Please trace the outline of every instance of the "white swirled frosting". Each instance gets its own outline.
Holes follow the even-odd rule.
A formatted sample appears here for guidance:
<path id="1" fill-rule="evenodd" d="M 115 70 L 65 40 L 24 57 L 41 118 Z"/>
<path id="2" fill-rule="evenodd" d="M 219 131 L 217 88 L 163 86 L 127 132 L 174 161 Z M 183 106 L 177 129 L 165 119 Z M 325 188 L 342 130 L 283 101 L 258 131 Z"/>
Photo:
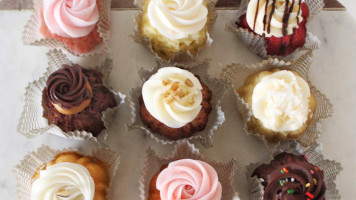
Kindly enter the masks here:
<path id="1" fill-rule="evenodd" d="M 279 37 L 283 37 L 283 18 L 286 6 L 287 4 L 289 10 L 292 5 L 292 2 L 294 1 L 293 8 L 290 13 L 288 24 L 286 31 L 287 31 L 287 35 L 293 34 L 293 29 L 298 27 L 298 22 L 301 22 L 303 19 L 302 15 L 302 11 L 300 11 L 298 16 L 299 6 L 299 0 L 291 0 L 285 1 L 287 0 L 275 0 L 275 4 L 273 4 L 274 0 L 250 0 L 247 10 L 246 17 L 249 26 L 253 31 L 254 25 L 255 27 L 254 32 L 260 35 L 265 34 L 265 37 L 272 37 L 270 36 Z M 270 22 L 270 33 L 267 32 L 268 22 Z M 273 9 L 274 5 L 274 10 L 270 20 L 270 15 Z M 264 23 L 264 18 L 266 14 L 266 23 Z M 266 8 L 267 3 L 267 15 L 265 11 Z M 256 14 L 257 11 L 257 17 L 255 20 Z"/>
<path id="2" fill-rule="evenodd" d="M 157 31 L 166 37 L 173 40 L 178 39 L 188 38 L 189 34 L 194 34 L 200 31 L 206 24 L 207 20 L 208 10 L 204 4 L 203 5 L 203 0 L 151 0 L 148 6 L 147 12 L 149 21 L 152 26 L 157 29 Z"/>
<path id="3" fill-rule="evenodd" d="M 159 121 L 171 128 L 179 128 L 194 120 L 197 116 L 201 109 L 202 95 L 202 87 L 198 79 L 191 72 L 175 67 L 166 67 L 158 70 L 158 72 L 150 77 L 150 79 L 145 82 L 142 89 L 142 94 L 145 106 L 150 114 Z"/>
<path id="4" fill-rule="evenodd" d="M 44 170 L 40 171 L 40 178 L 33 182 L 32 187 L 31 200 L 64 200 L 62 199 L 71 200 L 93 200 L 95 189 L 94 181 L 90 175 L 89 171 L 82 165 L 74 163 L 63 162 L 49 166 Z"/>
<path id="5" fill-rule="evenodd" d="M 306 81 L 302 78 L 287 70 L 282 70 L 266 76 L 254 87 L 252 98 L 252 107 L 253 115 L 262 122 L 264 127 L 276 131 L 293 131 L 302 127 L 303 123 L 305 123 L 308 117 L 309 109 L 310 88 Z"/>

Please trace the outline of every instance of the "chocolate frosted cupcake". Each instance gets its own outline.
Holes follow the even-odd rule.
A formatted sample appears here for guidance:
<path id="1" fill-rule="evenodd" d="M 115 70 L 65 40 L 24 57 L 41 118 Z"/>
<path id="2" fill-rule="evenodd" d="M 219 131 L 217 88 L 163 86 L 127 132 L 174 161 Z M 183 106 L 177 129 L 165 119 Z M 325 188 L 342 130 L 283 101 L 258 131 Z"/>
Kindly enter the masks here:
<path id="1" fill-rule="evenodd" d="M 48 124 L 54 124 L 61 128 L 65 132 L 79 130 L 79 131 L 84 130 L 91 133 L 96 137 L 105 127 L 102 119 L 102 112 L 117 105 L 114 94 L 110 92 L 110 90 L 104 86 L 102 80 L 103 74 L 97 71 L 84 69 L 76 64 L 72 66 L 68 65 L 63 65 L 62 69 L 57 70 L 48 77 L 46 86 L 43 91 L 42 96 L 43 116 L 48 119 Z"/>
<path id="2" fill-rule="evenodd" d="M 286 153 L 284 152 L 274 157 L 274 160 L 269 164 L 263 164 L 255 170 L 252 176 L 257 176 L 261 181 L 264 188 L 264 193 L 263 200 L 288 200 L 301 199 L 305 200 L 309 199 L 318 200 L 325 200 L 326 185 L 324 179 L 324 171 L 319 169 L 318 167 L 308 162 L 305 156 L 301 155 L 297 156 L 291 153 Z"/>

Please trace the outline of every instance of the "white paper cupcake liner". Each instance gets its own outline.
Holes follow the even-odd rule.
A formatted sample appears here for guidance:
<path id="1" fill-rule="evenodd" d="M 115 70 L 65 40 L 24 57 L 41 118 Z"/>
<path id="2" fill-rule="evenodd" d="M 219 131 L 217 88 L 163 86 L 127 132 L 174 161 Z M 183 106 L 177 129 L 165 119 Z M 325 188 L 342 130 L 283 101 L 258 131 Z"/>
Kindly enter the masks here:
<path id="1" fill-rule="evenodd" d="M 195 148 L 194 145 L 187 142 L 181 142 L 176 145 L 175 150 L 171 156 L 165 157 L 161 157 L 156 154 L 150 147 L 146 153 L 144 167 L 139 181 L 140 199 L 143 200 L 147 200 L 148 196 L 148 187 L 151 180 L 154 175 L 159 171 L 162 166 L 174 161 L 181 159 L 191 159 L 200 160 L 205 162 L 209 164 L 215 169 L 217 173 L 222 186 L 222 200 L 239 200 L 238 193 L 235 191 L 234 186 L 235 175 L 237 168 L 237 163 L 235 157 L 229 162 L 225 164 L 221 163 L 222 162 L 211 161 L 205 158 L 200 154 L 199 149 Z"/>
<path id="2" fill-rule="evenodd" d="M 310 32 L 308 30 L 307 33 L 306 40 L 304 46 L 297 49 L 294 52 L 287 56 L 275 56 L 267 55 L 266 49 L 267 45 L 264 38 L 261 36 L 253 33 L 248 30 L 237 26 L 235 21 L 239 22 L 241 16 L 245 14 L 247 9 L 248 4 L 250 0 L 242 0 L 239 8 L 238 9 L 236 18 L 227 24 L 226 29 L 227 30 L 235 34 L 239 38 L 242 43 L 258 55 L 265 58 L 275 58 L 291 60 L 298 58 L 298 52 L 302 50 L 310 50 L 319 49 L 321 43 L 319 39 Z M 309 10 L 309 16 L 307 26 L 314 16 L 321 12 L 324 6 L 324 0 L 305 0 L 305 2 L 308 6 Z"/>
<path id="3" fill-rule="evenodd" d="M 131 108 L 131 122 L 127 126 L 128 130 L 141 129 L 153 139 L 163 144 L 173 144 L 180 141 L 195 141 L 199 142 L 206 147 L 211 147 L 213 142 L 212 135 L 213 137 L 214 133 L 222 124 L 225 120 L 225 115 L 221 108 L 220 99 L 224 96 L 227 89 L 227 84 L 218 79 L 212 78 L 207 74 L 209 67 L 209 62 L 210 61 L 206 60 L 196 65 L 191 67 L 184 66 L 187 70 L 200 77 L 201 81 L 208 86 L 208 87 L 212 92 L 212 99 L 210 103 L 213 111 L 209 115 L 208 122 L 204 130 L 193 134 L 191 137 L 178 140 L 170 140 L 156 133 L 153 133 L 142 121 L 140 115 L 140 109 L 139 98 L 142 93 L 142 86 L 132 89 L 129 95 L 128 101 Z M 144 83 L 147 80 L 161 68 L 168 66 L 180 66 L 176 64 L 163 64 L 158 62 L 156 67 L 152 70 L 148 70 L 141 68 L 138 73 Z"/>
<path id="4" fill-rule="evenodd" d="M 109 188 L 107 190 L 107 200 L 112 199 L 112 182 L 117 170 L 119 163 L 119 155 L 112 150 L 107 148 L 95 148 L 90 151 L 92 152 L 82 152 L 78 150 L 73 150 L 72 148 L 60 150 L 53 149 L 48 146 L 44 145 L 35 151 L 28 153 L 23 160 L 19 164 L 14 167 L 14 173 L 16 174 L 17 182 L 17 195 L 20 200 L 31 200 L 31 186 L 33 179 L 34 174 L 40 169 L 47 163 L 54 159 L 55 156 L 63 152 L 69 152 L 74 151 L 84 155 L 89 155 L 97 158 L 109 165 L 108 173 L 110 180 Z"/>
<path id="5" fill-rule="evenodd" d="M 114 93 L 116 101 L 118 105 L 113 108 L 109 108 L 103 112 L 102 120 L 106 128 L 96 138 L 90 132 L 82 131 L 64 132 L 57 126 L 53 124 L 48 124 L 48 120 L 43 117 L 42 96 L 43 89 L 46 87 L 46 82 L 48 78 L 52 73 L 61 68 L 63 64 L 74 65 L 60 50 L 52 50 L 48 52 L 49 66 L 44 74 L 40 79 L 29 84 L 26 89 L 25 98 L 25 105 L 17 128 L 18 132 L 22 134 L 28 138 L 32 138 L 47 133 L 57 135 L 64 138 L 80 140 L 91 140 L 105 144 L 107 135 L 107 128 L 109 128 L 118 110 L 120 105 L 124 103 L 125 95 L 114 91 L 108 86 L 107 81 L 113 66 L 113 62 L 112 59 L 106 58 L 105 62 L 100 65 L 102 66 L 96 66 L 90 69 L 99 71 L 104 75 L 103 80 L 104 85 L 110 89 L 110 91 Z"/>
<path id="6" fill-rule="evenodd" d="M 102 43 L 96 45 L 96 46 L 92 51 L 85 53 L 79 53 L 72 51 L 69 47 L 59 40 L 46 38 L 40 33 L 41 19 L 40 12 L 42 8 L 42 4 L 43 0 L 33 0 L 33 6 L 34 12 L 27 24 L 25 25 L 22 38 L 24 45 L 44 46 L 53 49 L 59 49 L 64 50 L 69 53 L 76 56 L 90 56 L 108 53 L 110 49 L 108 43 L 109 38 L 110 20 L 110 14 L 111 0 L 100 0 L 100 6 L 99 8 L 100 12 L 100 16 L 99 20 L 97 24 L 99 35 L 103 39 Z"/>
<path id="7" fill-rule="evenodd" d="M 233 87 L 236 97 L 237 107 L 244 125 L 244 129 L 247 134 L 256 136 L 262 140 L 268 148 L 273 149 L 279 143 L 271 143 L 266 141 L 263 135 L 253 132 L 247 125 L 252 115 L 252 110 L 244 100 L 237 92 L 238 89 L 244 85 L 245 79 L 250 75 L 262 71 L 266 71 L 274 68 L 292 70 L 298 72 L 301 76 L 301 77 L 307 81 L 310 87 L 311 93 L 315 96 L 317 104 L 315 112 L 313 114 L 312 122 L 308 126 L 303 135 L 302 135 L 296 140 L 304 146 L 309 146 L 315 142 L 321 132 L 321 128 L 320 122 L 324 119 L 331 116 L 334 108 L 327 97 L 314 87 L 309 80 L 309 70 L 312 60 L 312 50 L 303 55 L 294 62 L 285 62 L 285 61 L 271 58 L 260 63 L 250 65 L 244 64 L 232 64 L 223 69 L 221 75 L 222 79 L 227 81 Z"/>
<path id="8" fill-rule="evenodd" d="M 339 174 L 342 169 L 341 164 L 335 161 L 324 159 L 324 156 L 322 154 L 322 146 L 320 143 L 316 143 L 306 149 L 301 147 L 297 142 L 293 141 L 288 141 L 280 144 L 276 149 L 273 154 L 275 156 L 283 152 L 291 153 L 297 155 L 305 155 L 307 158 L 309 163 L 315 165 L 320 169 L 324 171 L 324 179 L 326 186 L 325 199 L 330 200 L 337 200 L 341 199 L 335 183 L 336 176 Z M 264 162 L 256 163 L 251 164 L 246 167 L 247 172 L 246 174 L 249 186 L 248 188 L 249 200 L 263 200 L 264 188 L 260 180 L 256 176 L 252 177 L 251 176 L 256 168 L 265 163 L 266 164 L 270 163 L 274 159 L 271 157 L 268 161 Z"/>
<path id="9" fill-rule="evenodd" d="M 138 26 L 138 22 L 141 20 L 142 16 L 143 8 L 143 4 L 145 0 L 134 0 L 134 4 L 138 10 L 138 14 L 136 15 L 134 20 L 135 28 L 133 32 L 130 36 L 132 40 L 148 48 L 155 55 L 157 59 L 169 62 L 178 62 L 183 61 L 189 59 L 193 59 L 197 56 L 201 50 L 205 48 L 210 47 L 213 41 L 209 34 L 209 30 L 214 24 L 217 18 L 217 14 L 215 6 L 218 0 L 206 0 L 209 15 L 208 16 L 207 27 L 208 25 L 207 38 L 205 45 L 199 48 L 197 54 L 197 55 L 193 55 L 188 51 L 182 51 L 178 53 L 175 54 L 171 59 L 167 61 L 160 57 L 157 53 L 153 51 L 151 43 L 149 39 L 150 38 L 145 38 L 142 36 Z"/>

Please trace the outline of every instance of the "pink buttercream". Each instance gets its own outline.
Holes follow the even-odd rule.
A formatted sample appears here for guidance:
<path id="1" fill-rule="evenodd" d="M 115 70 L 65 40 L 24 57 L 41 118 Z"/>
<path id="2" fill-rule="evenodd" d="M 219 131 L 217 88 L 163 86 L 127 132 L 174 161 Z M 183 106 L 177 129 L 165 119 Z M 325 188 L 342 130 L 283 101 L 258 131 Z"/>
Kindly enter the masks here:
<path id="1" fill-rule="evenodd" d="M 183 159 L 177 161 L 171 162 L 168 167 L 161 171 L 157 179 L 156 186 L 160 193 L 161 200 L 220 200 L 222 195 L 222 188 L 221 184 L 218 179 L 218 176 L 214 168 L 208 164 L 202 161 L 195 160 L 189 159 Z"/>
<path id="2" fill-rule="evenodd" d="M 85 36 L 89 34 L 94 28 L 99 19 L 99 10 L 95 0 L 43 0 L 43 14 L 44 20 L 49 30 L 53 33 L 63 37 L 76 38 Z"/>

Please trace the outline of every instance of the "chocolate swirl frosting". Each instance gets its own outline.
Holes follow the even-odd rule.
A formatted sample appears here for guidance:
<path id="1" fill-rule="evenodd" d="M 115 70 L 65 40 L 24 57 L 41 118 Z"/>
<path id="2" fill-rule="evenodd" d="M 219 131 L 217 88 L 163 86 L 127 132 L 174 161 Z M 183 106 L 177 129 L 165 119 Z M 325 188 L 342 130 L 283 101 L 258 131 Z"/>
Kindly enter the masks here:
<path id="1" fill-rule="evenodd" d="M 306 200 L 308 199 L 312 200 L 325 200 L 325 192 L 326 188 L 324 180 L 324 172 L 317 167 L 309 163 L 305 157 L 306 156 L 298 156 L 288 153 L 282 153 L 274 157 L 276 158 L 269 164 L 264 164 L 258 167 L 254 172 L 252 176 L 256 176 L 260 179 L 265 190 L 263 200 Z"/>
<path id="2" fill-rule="evenodd" d="M 61 69 L 58 70 L 51 74 L 47 80 L 47 94 L 50 101 L 54 104 L 58 104 L 62 107 L 68 109 L 78 106 L 85 100 L 90 100 L 93 96 L 92 92 L 88 86 L 89 86 L 88 78 L 82 73 L 82 68 L 76 64 L 72 66 L 67 65 L 63 65 Z"/>

